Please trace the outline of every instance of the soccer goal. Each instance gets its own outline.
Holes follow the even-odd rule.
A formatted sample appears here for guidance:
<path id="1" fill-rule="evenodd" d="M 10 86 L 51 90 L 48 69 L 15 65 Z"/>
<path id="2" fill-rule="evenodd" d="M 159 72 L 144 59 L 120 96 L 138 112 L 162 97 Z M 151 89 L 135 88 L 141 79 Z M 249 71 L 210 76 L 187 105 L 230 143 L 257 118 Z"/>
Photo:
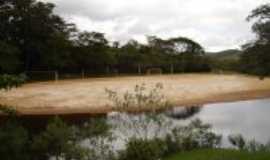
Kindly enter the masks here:
<path id="1" fill-rule="evenodd" d="M 146 74 L 148 75 L 157 74 L 162 74 L 163 72 L 161 68 L 150 68 L 146 70 Z"/>

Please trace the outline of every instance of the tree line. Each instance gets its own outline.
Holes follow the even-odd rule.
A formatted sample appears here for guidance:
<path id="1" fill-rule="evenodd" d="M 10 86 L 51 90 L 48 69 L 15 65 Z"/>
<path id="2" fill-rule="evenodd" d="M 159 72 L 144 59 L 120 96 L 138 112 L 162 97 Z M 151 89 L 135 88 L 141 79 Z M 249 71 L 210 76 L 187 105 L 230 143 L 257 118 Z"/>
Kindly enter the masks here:
<path id="1" fill-rule="evenodd" d="M 79 73 L 83 71 L 93 74 L 120 73 L 146 73 L 148 69 L 154 68 L 165 73 L 207 72 L 215 69 L 230 70 L 251 74 L 255 74 L 263 77 L 270 74 L 270 58 L 269 53 L 270 49 L 270 5 L 266 4 L 259 7 L 252 11 L 246 20 L 254 22 L 252 29 L 257 36 L 256 40 L 242 46 L 242 53 L 239 59 L 233 59 L 233 63 L 229 60 L 218 60 L 209 58 L 200 44 L 186 37 L 180 37 L 164 39 L 154 36 L 147 36 L 147 44 L 142 44 L 135 40 L 131 40 L 124 44 L 117 42 L 110 42 L 103 33 L 95 32 L 79 31 L 75 24 L 66 22 L 62 17 L 54 13 L 55 4 L 43 2 L 35 0 L 1 0 L 0 6 L 0 74 L 7 73 L 13 74 L 17 73 L 33 71 L 55 71 L 75 73 Z"/>
<path id="2" fill-rule="evenodd" d="M 259 76 L 262 78 L 270 75 L 270 3 L 263 5 L 253 10 L 251 13 L 247 18 L 248 21 L 254 21 L 254 23 L 252 27 L 252 31 L 256 34 L 256 39 L 248 43 L 243 46 L 243 50 L 244 52 L 241 57 L 241 71 L 245 73 L 254 74 Z"/>
<path id="3" fill-rule="evenodd" d="M 95 32 L 82 32 L 77 29 L 75 24 L 71 24 L 67 22 L 61 17 L 53 12 L 56 5 L 51 3 L 47 3 L 34 0 L 4 0 L 0 2 L 0 61 L 0 71 L 3 73 L 12 73 L 28 71 L 36 71 L 55 70 L 75 72 L 86 70 L 95 74 L 101 74 L 109 72 L 132 73 L 138 72 L 143 73 L 148 68 L 160 68 L 166 72 L 183 72 L 208 71 L 209 67 L 204 56 L 204 50 L 201 45 L 188 38 L 181 37 L 164 40 L 155 36 L 148 36 L 148 44 L 141 44 L 135 40 L 131 40 L 121 46 L 119 42 L 109 42 L 103 33 Z"/>

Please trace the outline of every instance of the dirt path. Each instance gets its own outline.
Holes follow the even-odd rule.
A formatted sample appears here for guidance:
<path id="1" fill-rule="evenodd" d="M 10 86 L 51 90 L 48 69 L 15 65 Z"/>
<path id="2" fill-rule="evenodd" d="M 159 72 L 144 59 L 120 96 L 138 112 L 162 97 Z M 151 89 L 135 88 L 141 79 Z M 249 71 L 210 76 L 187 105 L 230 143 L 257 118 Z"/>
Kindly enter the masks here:
<path id="1" fill-rule="evenodd" d="M 0 92 L 0 104 L 14 106 L 21 114 L 63 114 L 88 113 L 105 113 L 111 111 L 110 103 L 105 92 L 105 88 L 115 90 L 121 93 L 133 90 L 135 85 L 144 83 L 147 85 L 152 86 L 158 83 L 162 83 L 164 87 L 162 91 L 165 96 L 172 104 L 181 106 L 184 105 L 190 105 L 221 102 L 228 102 L 242 100 L 262 98 L 266 98 L 270 97 L 270 79 L 266 79 L 262 81 L 255 77 L 251 77 L 240 75 L 226 75 L 204 74 L 183 74 L 181 75 L 140 76 L 105 78 L 93 78 L 82 80 L 67 80 L 55 82 L 43 82 L 26 84 L 19 88 L 7 92 L 3 91 Z"/>

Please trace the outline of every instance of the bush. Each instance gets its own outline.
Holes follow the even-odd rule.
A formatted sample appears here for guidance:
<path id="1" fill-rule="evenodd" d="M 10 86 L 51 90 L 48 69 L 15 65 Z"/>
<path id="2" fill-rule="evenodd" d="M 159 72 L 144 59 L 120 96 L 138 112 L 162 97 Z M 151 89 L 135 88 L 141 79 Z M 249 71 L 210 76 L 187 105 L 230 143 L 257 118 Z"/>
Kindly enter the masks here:
<path id="1" fill-rule="evenodd" d="M 253 140 L 247 140 L 240 134 L 237 134 L 233 135 L 229 135 L 228 138 L 229 142 L 235 147 L 239 150 L 243 150 L 254 153 L 255 152 L 270 152 L 270 142 L 266 144 L 262 144 Z"/>
<path id="2" fill-rule="evenodd" d="M 64 160 L 72 160 L 70 159 L 83 160 L 85 159 L 90 160 L 95 159 L 110 160 L 115 157 L 110 147 L 109 149 L 106 144 L 100 143 L 100 140 L 107 140 L 107 132 L 110 128 L 104 123 L 103 118 L 99 121 L 95 119 L 90 122 L 86 125 L 82 126 L 72 126 L 67 124 L 61 119 L 57 117 L 49 121 L 46 128 L 38 131 L 29 129 L 23 125 L 18 117 L 14 116 L 10 116 L 12 117 L 7 117 L 5 121 L 1 121 L 0 130 L 0 149 L 1 159 L 10 160 L 26 160 L 37 159 L 44 160 L 54 158 L 57 160 L 61 159 Z M 87 139 L 91 140 L 91 144 L 83 147 L 82 143 Z"/>
<path id="3" fill-rule="evenodd" d="M 204 124 L 199 120 L 194 120 L 188 125 L 174 128 L 171 133 L 169 133 L 164 137 L 155 137 L 151 139 L 149 138 L 130 138 L 126 145 L 126 149 L 127 150 L 120 152 L 120 160 L 155 160 L 160 159 L 168 155 L 179 152 L 186 151 L 203 148 L 216 148 L 220 146 L 221 140 L 221 136 L 217 135 L 210 131 L 211 127 L 209 124 Z"/>
<path id="4" fill-rule="evenodd" d="M 167 151 L 167 147 L 165 142 L 163 140 L 156 138 L 149 140 L 143 139 L 131 138 L 127 144 L 126 146 L 126 150 L 123 151 L 119 153 L 119 160 L 155 160 L 160 159 L 164 156 Z"/>
<path id="5" fill-rule="evenodd" d="M 3 74 L 5 75 L 0 75 L 0 89 L 3 89 L 8 90 L 14 87 L 18 87 L 22 85 L 26 80 L 26 76 L 24 74 L 18 75 L 20 76 L 15 76 L 9 75 Z"/>
<path id="6" fill-rule="evenodd" d="M 27 146 L 29 145 L 29 138 L 27 130 L 18 124 L 14 121 L 8 121 L 8 122 L 1 126 L 0 129 L 0 151 L 1 159 L 6 160 L 28 160 L 30 156 L 29 155 L 29 151 Z"/>
<path id="7" fill-rule="evenodd" d="M 211 127 L 209 124 L 204 124 L 199 120 L 198 119 L 193 121 L 187 126 L 181 127 L 177 127 L 173 129 L 172 133 L 167 135 L 166 138 L 166 142 L 168 149 L 168 153 L 166 154 L 169 154 L 182 151 L 187 151 L 200 148 L 216 148 L 220 146 L 222 137 L 221 135 L 217 135 L 214 133 L 210 131 Z"/>
<path id="8" fill-rule="evenodd" d="M 49 122 L 45 130 L 38 135 L 34 137 L 32 145 L 32 149 L 37 159 L 41 157 L 48 159 L 55 156 L 56 160 L 61 159 L 63 159 L 76 158 L 72 156 L 75 156 L 78 160 L 78 156 L 80 156 L 81 160 L 84 156 L 87 156 L 83 154 L 86 153 L 86 149 L 83 148 L 79 146 L 78 142 L 74 133 L 74 129 L 61 120 L 60 118 L 56 117 Z"/>

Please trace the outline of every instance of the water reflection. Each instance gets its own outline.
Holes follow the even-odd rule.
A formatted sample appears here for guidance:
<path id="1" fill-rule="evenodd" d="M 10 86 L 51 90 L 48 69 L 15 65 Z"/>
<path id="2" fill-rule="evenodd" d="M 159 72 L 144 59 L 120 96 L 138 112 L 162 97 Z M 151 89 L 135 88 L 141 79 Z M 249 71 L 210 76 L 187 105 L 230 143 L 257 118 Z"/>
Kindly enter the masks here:
<path id="1" fill-rule="evenodd" d="M 173 123 L 182 124 L 186 124 L 192 120 L 196 119 L 200 119 L 205 123 L 210 123 L 213 127 L 213 131 L 218 134 L 222 134 L 224 138 L 223 142 L 223 146 L 229 146 L 227 139 L 228 135 L 233 134 L 241 134 L 248 139 L 252 140 L 253 139 L 262 143 L 267 143 L 270 139 L 270 99 L 260 99 L 262 100 L 257 100 L 243 101 L 227 103 L 221 103 L 204 105 L 203 107 L 198 107 L 199 111 L 194 111 L 194 114 L 186 108 L 174 108 L 173 111 L 175 112 L 169 112 L 170 117 L 174 118 L 179 116 L 182 121 L 176 121 Z M 188 117 L 185 113 L 190 113 Z M 181 110 L 178 114 L 177 110 Z"/>
<path id="2" fill-rule="evenodd" d="M 211 124 L 213 132 L 223 135 L 223 147 L 230 147 L 227 137 L 231 134 L 242 134 L 246 138 L 251 140 L 254 139 L 261 143 L 267 143 L 270 139 L 270 117 L 269 119 L 270 111 L 270 99 L 263 100 L 259 100 L 245 101 L 229 103 L 225 103 L 211 104 L 202 106 L 182 107 L 178 107 L 170 109 L 157 116 L 162 118 L 162 122 L 166 120 L 166 123 L 168 124 L 161 126 L 165 128 L 159 128 L 154 122 L 148 123 L 149 122 L 146 117 L 147 114 L 136 115 L 128 114 L 120 114 L 120 118 L 113 120 L 113 122 L 123 129 L 116 128 L 117 132 L 122 133 L 121 137 L 130 136 L 135 136 L 133 135 L 140 132 L 136 131 L 135 133 L 131 126 L 135 124 L 139 126 L 138 124 L 142 122 L 141 129 L 147 128 L 147 135 L 152 136 L 158 133 L 162 135 L 161 133 L 164 133 L 171 128 L 177 126 L 185 125 L 189 123 L 195 119 L 199 119 L 206 123 Z M 129 126 L 131 128 L 124 128 L 125 125 Z M 112 119 L 108 121 L 112 122 Z"/>
<path id="3" fill-rule="evenodd" d="M 191 118 L 197 114 L 202 110 L 202 106 L 191 106 L 189 107 L 177 107 L 169 109 L 163 112 L 148 112 L 136 114 L 119 112 L 113 112 L 108 114 L 107 117 L 108 122 L 113 128 L 113 136 L 116 137 L 114 143 L 114 147 L 116 150 L 124 148 L 126 142 L 131 138 L 136 138 L 151 139 L 155 137 L 163 138 L 167 135 L 172 133 L 173 129 L 184 126 L 187 124 L 177 123 Z"/>
<path id="4" fill-rule="evenodd" d="M 163 137 L 169 132 L 172 130 L 172 122 L 165 114 L 161 113 L 157 113 L 149 112 L 137 114 L 125 113 L 119 113 L 113 112 L 115 113 L 109 113 L 107 117 L 108 123 L 112 126 L 113 130 L 113 137 L 117 137 L 116 138 L 114 142 L 114 148 L 116 148 L 116 150 L 123 149 L 126 143 L 131 138 L 137 138 L 150 139 L 154 137 Z"/>
<path id="5" fill-rule="evenodd" d="M 270 99 L 263 100 L 258 100 L 227 103 L 211 104 L 202 106 L 180 107 L 176 107 L 160 113 L 144 113 L 138 114 L 118 113 L 116 112 L 105 115 L 73 115 L 59 116 L 62 118 L 69 124 L 76 125 L 81 125 L 89 121 L 90 117 L 96 121 L 99 118 L 105 118 L 105 121 L 113 126 L 112 131 L 116 139 L 113 144 L 116 149 L 122 148 L 129 137 L 145 137 L 147 138 L 156 136 L 160 137 L 171 131 L 172 128 L 176 126 L 184 126 L 195 119 L 200 119 L 204 123 L 211 124 L 213 132 L 223 135 L 223 147 L 229 146 L 227 139 L 228 135 L 233 134 L 241 134 L 248 139 L 254 139 L 261 143 L 267 143 L 270 139 Z M 52 116 L 25 116 L 23 117 L 18 117 L 22 120 L 21 123 L 34 132 L 43 128 L 46 126 L 48 120 Z"/>
<path id="6" fill-rule="evenodd" d="M 257 100 L 245 101 L 229 103 L 209 104 L 204 106 L 203 110 L 193 117 L 191 119 L 199 118 L 206 123 L 212 124 L 214 132 L 222 134 L 224 138 L 231 134 L 241 134 L 245 137 L 249 139 L 254 139 L 259 142 L 264 143 L 268 142 L 270 139 L 270 99 L 264 99 L 262 100 Z M 224 146 L 227 146 L 228 144 L 226 140 L 224 140 Z"/>
<path id="7" fill-rule="evenodd" d="M 174 119 L 181 120 L 185 120 L 191 118 L 197 114 L 201 111 L 203 107 L 201 106 L 192 106 L 188 107 L 177 107 L 170 109 L 169 110 L 165 112 L 165 116 L 166 115 L 171 118 Z"/>

